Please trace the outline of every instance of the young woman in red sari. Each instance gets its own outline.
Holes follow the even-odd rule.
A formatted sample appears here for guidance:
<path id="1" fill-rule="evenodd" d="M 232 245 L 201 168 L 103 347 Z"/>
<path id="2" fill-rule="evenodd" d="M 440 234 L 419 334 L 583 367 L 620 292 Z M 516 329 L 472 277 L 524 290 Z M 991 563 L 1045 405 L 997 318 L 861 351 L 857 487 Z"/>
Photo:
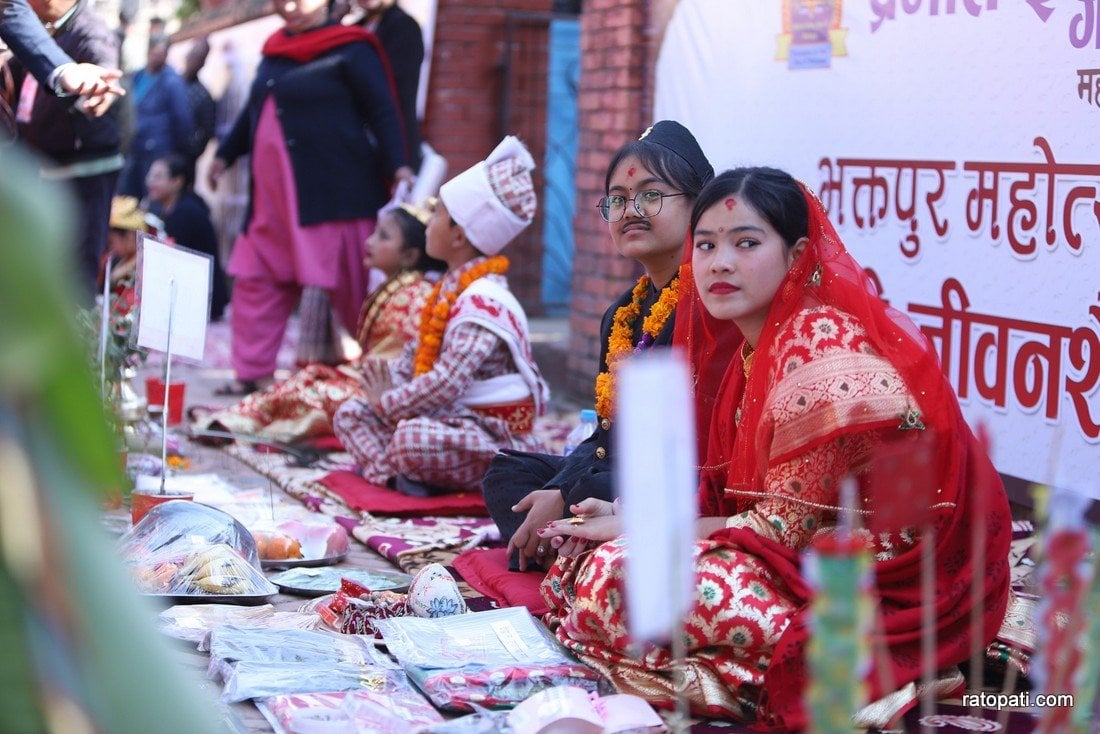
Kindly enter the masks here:
<path id="1" fill-rule="evenodd" d="M 699 304 L 742 344 L 726 372 L 711 422 L 710 445 L 701 473 L 695 603 L 685 619 L 687 694 L 695 713 L 796 730 L 807 724 L 801 702 L 806 680 L 804 660 L 810 594 L 798 557 L 814 538 L 832 532 L 837 524 L 839 480 L 852 475 L 859 481 L 858 514 L 865 519 L 890 510 L 868 487 L 878 450 L 910 449 L 932 438 L 937 448 L 927 467 L 936 490 L 931 497 L 891 496 L 913 516 L 925 511 L 930 518 L 938 563 L 935 579 L 936 669 L 945 670 L 970 656 L 971 578 L 983 578 L 981 645 L 994 638 L 1004 614 L 1009 588 L 1007 560 L 1011 520 L 1001 480 L 963 419 L 953 391 L 940 370 L 936 353 L 912 322 L 879 299 L 862 268 L 848 255 L 815 196 L 784 172 L 766 168 L 743 168 L 720 175 L 701 192 L 692 214 L 692 292 L 683 296 L 677 338 L 690 352 L 698 375 L 723 334 L 702 323 Z M 622 599 L 624 540 L 612 506 L 591 499 L 573 509 L 587 518 L 581 525 L 558 521 L 539 533 L 567 555 L 551 571 L 541 588 L 552 609 L 547 618 L 559 639 L 623 690 L 667 705 L 673 697 L 670 657 L 666 648 L 634 646 L 628 636 Z M 900 527 L 866 536 L 874 552 L 875 593 L 882 631 L 875 642 L 886 651 L 866 680 L 872 702 L 900 690 L 883 718 L 912 702 L 920 675 L 922 527 Z M 971 529 L 977 507 L 986 515 L 986 564 L 981 568 L 970 563 Z"/>

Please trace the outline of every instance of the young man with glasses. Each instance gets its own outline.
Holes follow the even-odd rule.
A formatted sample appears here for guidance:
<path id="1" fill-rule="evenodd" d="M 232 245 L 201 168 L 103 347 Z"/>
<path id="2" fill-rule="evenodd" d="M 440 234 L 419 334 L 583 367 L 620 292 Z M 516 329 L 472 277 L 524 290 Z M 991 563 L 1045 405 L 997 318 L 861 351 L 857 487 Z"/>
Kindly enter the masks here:
<path id="1" fill-rule="evenodd" d="M 596 206 L 608 226 L 610 237 L 620 254 L 641 263 L 646 273 L 605 312 L 601 328 L 601 358 L 595 393 L 599 428 L 567 457 L 504 451 L 493 460 L 482 484 L 487 506 L 509 544 L 510 568 L 519 571 L 535 565 L 547 568 L 556 554 L 556 546 L 540 541 L 535 531 L 550 521 L 573 515 L 572 507 L 586 498 L 613 499 L 611 444 L 614 396 L 613 364 L 639 351 L 671 344 L 678 293 L 678 275 L 692 207 L 696 195 L 713 176 L 713 170 L 691 132 L 675 121 L 661 121 L 618 151 L 608 167 L 604 196 Z"/>

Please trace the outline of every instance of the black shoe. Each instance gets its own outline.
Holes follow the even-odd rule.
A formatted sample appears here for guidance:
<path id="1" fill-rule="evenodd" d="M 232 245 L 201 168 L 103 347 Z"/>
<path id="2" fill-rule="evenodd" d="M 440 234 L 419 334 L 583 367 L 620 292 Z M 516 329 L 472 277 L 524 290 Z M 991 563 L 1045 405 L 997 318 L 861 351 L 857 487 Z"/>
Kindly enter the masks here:
<path id="1" fill-rule="evenodd" d="M 455 491 L 433 485 L 412 480 L 402 475 L 398 475 L 395 479 L 394 488 L 399 492 L 408 496 L 417 497 L 429 497 L 452 493 Z"/>

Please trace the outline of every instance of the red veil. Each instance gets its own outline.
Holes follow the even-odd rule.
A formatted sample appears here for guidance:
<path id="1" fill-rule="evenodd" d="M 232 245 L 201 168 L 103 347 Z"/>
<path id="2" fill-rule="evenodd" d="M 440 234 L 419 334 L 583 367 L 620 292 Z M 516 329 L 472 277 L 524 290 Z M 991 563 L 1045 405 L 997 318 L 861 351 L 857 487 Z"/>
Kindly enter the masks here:
<path id="1" fill-rule="evenodd" d="M 700 514 L 725 517 L 746 510 L 753 500 L 724 490 L 763 491 L 772 438 L 765 403 L 781 347 L 775 340 L 783 325 L 805 308 L 824 305 L 850 314 L 865 330 L 876 351 L 898 370 L 916 401 L 924 431 L 895 431 L 898 441 L 915 440 L 921 433 L 935 438 L 936 451 L 928 469 L 936 487 L 935 498 L 889 497 L 901 503 L 935 502 L 937 668 L 949 667 L 970 657 L 970 585 L 973 574 L 984 575 L 983 645 L 992 640 L 1003 618 L 1009 592 L 1008 554 L 1012 522 L 1001 480 L 962 417 L 954 392 L 942 373 L 935 351 L 909 318 L 881 301 L 865 272 L 846 251 L 817 198 L 803 187 L 809 211 L 808 245 L 782 281 L 755 349 L 755 365 L 746 379 L 739 347 L 744 340 L 733 324 L 708 318 L 690 277 L 682 277 L 676 328 L 677 341 L 688 350 L 696 376 L 699 422 L 710 433 L 700 479 Z M 897 688 L 921 677 L 920 543 L 909 551 L 874 564 L 875 586 L 892 671 L 887 676 Z M 791 730 L 806 726 L 801 696 L 807 679 L 803 656 L 808 637 L 806 605 L 781 636 L 766 676 L 759 722 Z M 808 603 L 810 593 L 801 575 L 796 551 L 743 529 L 730 529 L 714 534 L 764 558 L 793 592 Z M 971 563 L 971 523 L 977 508 L 987 516 L 987 566 L 975 569 Z M 807 436 L 803 450 L 845 434 L 896 427 L 901 416 L 890 425 L 850 422 L 823 435 Z M 880 671 L 873 669 L 867 680 L 872 701 L 891 692 L 882 688 Z M 743 405 L 739 431 L 733 415 Z"/>

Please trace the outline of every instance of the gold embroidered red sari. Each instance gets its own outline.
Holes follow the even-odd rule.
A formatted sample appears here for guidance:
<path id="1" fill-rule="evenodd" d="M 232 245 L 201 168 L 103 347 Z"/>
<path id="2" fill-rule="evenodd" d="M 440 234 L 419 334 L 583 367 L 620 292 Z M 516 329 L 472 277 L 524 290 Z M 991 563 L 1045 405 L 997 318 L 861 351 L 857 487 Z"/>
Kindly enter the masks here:
<path id="1" fill-rule="evenodd" d="M 695 714 L 754 721 L 763 726 L 796 731 L 807 724 L 801 702 L 806 675 L 804 661 L 810 591 L 801 573 L 800 553 L 816 535 L 831 532 L 836 523 L 838 481 L 849 474 L 858 477 L 860 511 L 879 512 L 864 480 L 876 448 L 914 441 L 925 432 L 936 437 L 938 450 L 927 468 L 940 492 L 928 500 L 939 566 L 936 573 L 937 670 L 953 665 L 969 657 L 970 578 L 984 578 L 982 645 L 993 638 L 1003 617 L 1008 591 L 1007 554 L 1012 522 L 1000 480 L 962 418 L 953 391 L 941 373 L 935 353 L 911 323 L 864 288 L 865 273 L 847 254 L 816 200 L 810 194 L 810 244 L 789 271 L 776 296 L 749 369 L 742 353 L 733 358 L 719 388 L 704 380 L 723 333 L 712 325 L 677 323 L 677 334 L 692 356 L 709 425 L 709 446 L 700 481 L 700 514 L 727 517 L 727 528 L 695 544 L 696 598 L 684 621 L 688 698 Z M 551 608 L 546 620 L 564 644 L 611 679 L 620 690 L 639 694 L 659 705 L 671 705 L 673 694 L 669 651 L 655 646 L 633 647 L 627 634 L 623 569 L 624 543 L 619 538 L 573 559 L 560 559 L 541 588 Z M 884 676 L 896 689 L 920 678 L 920 531 L 905 526 L 874 536 L 876 598 L 884 632 L 878 641 L 885 647 L 890 670 L 881 678 L 876 670 L 866 678 L 873 701 L 892 692 L 881 688 Z M 972 568 L 970 529 L 977 495 L 986 514 L 987 560 L 984 568 Z M 683 319 L 699 318 L 697 294 L 682 297 Z M 894 497 L 890 501 L 920 503 L 926 499 Z"/>

